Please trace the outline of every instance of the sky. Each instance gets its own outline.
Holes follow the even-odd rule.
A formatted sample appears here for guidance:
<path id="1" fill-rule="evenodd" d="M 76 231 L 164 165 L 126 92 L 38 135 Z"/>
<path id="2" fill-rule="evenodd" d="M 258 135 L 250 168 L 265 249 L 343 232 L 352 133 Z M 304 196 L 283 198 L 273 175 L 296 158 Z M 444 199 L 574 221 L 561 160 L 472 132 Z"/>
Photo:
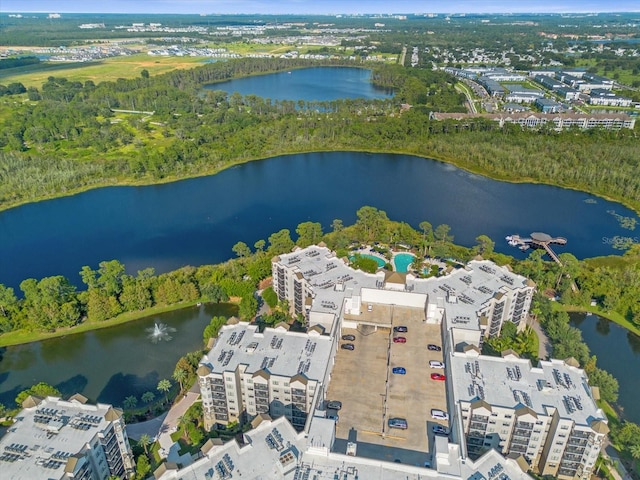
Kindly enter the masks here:
<path id="1" fill-rule="evenodd" d="M 508 13 L 531 12 L 554 13 L 617 11 L 640 12 L 640 0 L 478 0 L 280 0 L 109 0 L 105 2 L 86 0 L 0 0 L 0 12 L 95 13 L 199 13 L 294 14 L 378 13 Z"/>

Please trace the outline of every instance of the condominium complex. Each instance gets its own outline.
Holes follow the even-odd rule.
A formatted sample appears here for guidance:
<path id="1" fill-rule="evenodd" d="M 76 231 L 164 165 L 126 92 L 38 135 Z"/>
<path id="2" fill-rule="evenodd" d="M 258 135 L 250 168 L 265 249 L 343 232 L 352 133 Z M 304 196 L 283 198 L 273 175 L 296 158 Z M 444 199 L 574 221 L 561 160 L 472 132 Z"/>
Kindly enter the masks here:
<path id="1" fill-rule="evenodd" d="M 528 361 L 509 353 L 502 358 L 482 356 L 472 347 L 463 352 L 453 352 L 448 359 L 449 387 L 453 404 L 450 410 L 452 426 L 463 440 L 469 456 L 474 459 L 489 449 L 496 449 L 507 456 L 523 456 L 537 473 L 562 479 L 589 478 L 608 429 L 606 416 L 597 406 L 584 371 L 574 365 L 578 362 L 560 360 L 542 361 L 535 367 Z"/>
<path id="2" fill-rule="evenodd" d="M 236 421 L 241 421 L 266 412 L 275 417 L 284 416 L 299 430 L 304 428 L 307 417 L 318 397 L 323 395 L 321 389 L 327 383 L 332 363 L 332 351 L 335 347 L 331 338 L 312 328 L 308 333 L 291 332 L 283 326 L 267 328 L 260 334 L 258 326 L 245 323 L 223 326 L 213 347 L 201 361 L 197 373 L 203 404 L 205 426 L 208 430 L 217 423 L 223 425 Z"/>
<path id="3" fill-rule="evenodd" d="M 66 401 L 53 397 L 42 398 L 28 397 L 23 404 L 23 410 L 15 417 L 15 421 L 0 441 L 0 477 L 9 480 L 57 479 L 92 480 L 106 480 L 111 477 L 128 478 L 134 469 L 134 462 L 127 438 L 122 411 L 105 404 L 89 405 L 84 397 L 77 395 Z"/>
<path id="4" fill-rule="evenodd" d="M 433 478 L 525 478 L 527 470 L 564 479 L 588 479 L 608 429 L 606 418 L 596 406 L 584 372 L 571 361 L 541 361 L 537 367 L 507 351 L 501 359 L 479 355 L 484 339 L 498 335 L 507 321 L 522 329 L 525 325 L 535 285 L 531 281 L 480 257 L 463 266 L 440 265 L 441 276 L 424 279 L 408 273 L 380 271 L 372 274 L 353 269 L 323 245 L 295 250 L 272 259 L 273 287 L 280 300 L 286 300 L 292 313 L 307 322 L 306 332 L 294 332 L 284 323 L 260 332 L 258 326 L 234 321 L 223 327 L 211 350 L 201 360 L 198 372 L 206 428 L 235 421 L 252 423 L 255 429 L 245 435 L 245 444 L 206 445 L 201 459 L 183 470 L 166 465 L 156 472 L 157 479 L 168 480 L 206 472 L 205 478 L 232 478 L 241 471 L 243 478 L 291 479 L 336 477 L 349 480 L 360 478 L 404 479 Z M 406 411 L 402 433 L 388 432 L 387 427 L 402 405 L 388 398 L 408 392 L 412 402 L 417 394 L 414 381 L 402 391 L 402 379 L 384 380 L 398 359 L 416 359 L 416 365 L 405 363 L 409 370 L 435 368 L 425 381 L 442 380 L 439 386 L 421 382 L 419 389 L 440 390 L 440 401 L 426 390 L 419 394 L 427 413 Z M 401 448 L 415 449 L 419 466 L 392 463 L 374 455 L 357 456 L 359 431 L 408 440 Z M 345 374 L 370 378 L 372 401 L 368 396 L 368 381 L 355 397 L 344 386 L 337 398 L 328 398 L 329 387 L 340 384 Z M 357 366 L 359 348 L 374 344 L 385 350 L 368 357 L 366 368 Z M 348 432 L 338 425 L 338 412 L 331 413 L 330 400 L 336 400 L 348 420 Z M 330 380 L 336 362 L 347 362 L 349 372 L 339 363 L 341 376 Z M 434 416 L 443 407 L 449 412 Z M 368 248 L 360 253 L 376 255 Z M 344 344 L 353 340 L 358 346 Z"/>
<path id="5" fill-rule="evenodd" d="M 523 127 L 532 128 L 539 128 L 547 124 L 558 130 L 575 127 L 582 129 L 600 128 L 611 130 L 618 130 L 622 128 L 634 129 L 635 123 L 635 117 L 622 113 L 594 113 L 588 114 L 566 113 L 535 113 L 531 112 L 521 113 L 474 114 L 460 113 L 442 113 L 432 112 L 430 116 L 432 120 L 457 120 L 461 121 L 467 119 L 484 118 L 498 122 L 501 127 L 507 123 L 518 124 Z"/>
<path id="6" fill-rule="evenodd" d="M 343 259 L 339 259 L 327 247 L 312 246 L 292 253 L 275 257 L 273 261 L 273 286 L 280 300 L 288 301 L 293 314 L 302 314 L 307 318 L 309 325 L 322 325 L 327 332 L 335 332 L 340 322 L 371 322 L 363 308 L 364 304 L 399 305 L 422 309 L 424 322 L 441 324 L 444 319 L 446 328 L 456 328 L 475 332 L 475 344 L 481 346 L 481 337 L 498 335 L 504 322 L 509 321 L 519 327 L 523 326 L 529 309 L 535 285 L 527 279 L 489 261 L 479 260 L 470 261 L 464 268 L 454 269 L 448 274 L 441 277 L 422 279 L 410 274 L 391 273 L 380 271 L 372 275 L 350 268 Z M 378 319 L 378 326 L 390 326 Z"/>

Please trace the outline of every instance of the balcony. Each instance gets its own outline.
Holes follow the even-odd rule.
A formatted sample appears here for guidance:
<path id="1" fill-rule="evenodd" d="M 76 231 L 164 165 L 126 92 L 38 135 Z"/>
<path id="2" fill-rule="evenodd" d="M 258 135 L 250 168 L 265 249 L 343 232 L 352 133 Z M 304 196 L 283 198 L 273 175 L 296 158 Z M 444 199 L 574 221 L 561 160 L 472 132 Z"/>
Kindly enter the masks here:
<path id="1" fill-rule="evenodd" d="M 474 422 L 472 421 L 470 425 L 470 430 L 475 430 L 484 432 L 486 430 L 487 424 L 485 423 Z"/>

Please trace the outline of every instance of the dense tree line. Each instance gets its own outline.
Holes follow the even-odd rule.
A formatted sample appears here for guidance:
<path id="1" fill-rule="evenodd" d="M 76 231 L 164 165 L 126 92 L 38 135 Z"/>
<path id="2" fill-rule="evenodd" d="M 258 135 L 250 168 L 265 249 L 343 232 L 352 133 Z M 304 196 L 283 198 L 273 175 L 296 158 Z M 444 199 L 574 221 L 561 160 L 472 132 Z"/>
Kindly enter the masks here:
<path id="1" fill-rule="evenodd" d="M 3 120 L 0 140 L 0 206 L 97 184 L 113 184 L 125 178 L 150 182 L 167 177 L 177 177 L 213 172 L 234 163 L 279 154 L 331 149 L 382 151 L 399 151 L 450 160 L 466 168 L 498 177 L 554 183 L 617 197 L 636 207 L 640 204 L 640 180 L 635 173 L 640 156 L 634 131 L 609 132 L 589 131 L 576 136 L 575 132 L 525 131 L 511 124 L 501 129 L 489 120 L 431 121 L 429 112 L 460 109 L 463 97 L 454 91 L 452 78 L 442 72 L 386 66 L 374 69 L 373 79 L 377 84 L 393 87 L 397 94 L 392 100 L 338 100 L 329 102 L 279 101 L 212 90 L 202 93 L 201 85 L 242 75 L 263 73 L 298 66 L 323 65 L 344 65 L 344 62 L 286 61 L 282 59 L 244 59 L 151 77 L 100 83 L 83 83 L 52 77 L 39 89 L 30 89 L 28 94 L 36 103 L 23 104 Z M 153 124 L 141 116 L 114 119 L 112 108 L 156 111 Z M 613 161 L 617 165 L 603 178 L 599 172 Z M 407 111 L 400 111 L 400 101 L 414 105 Z"/>
<path id="2" fill-rule="evenodd" d="M 33 56 L 23 56 L 19 57 L 9 58 L 0 59 L 0 70 L 12 68 L 29 65 L 34 65 L 40 63 L 40 58 Z"/>

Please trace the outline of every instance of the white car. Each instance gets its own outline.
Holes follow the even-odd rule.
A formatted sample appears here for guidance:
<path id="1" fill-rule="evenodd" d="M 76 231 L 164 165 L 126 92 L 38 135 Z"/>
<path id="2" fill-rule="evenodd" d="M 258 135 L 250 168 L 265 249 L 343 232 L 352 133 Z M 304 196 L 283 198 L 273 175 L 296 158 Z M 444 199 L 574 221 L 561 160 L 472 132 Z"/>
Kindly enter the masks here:
<path id="1" fill-rule="evenodd" d="M 430 360 L 429 363 L 430 368 L 439 369 L 443 369 L 445 368 L 445 364 L 442 362 L 434 360 Z"/>
<path id="2" fill-rule="evenodd" d="M 431 409 L 431 415 L 433 419 L 444 420 L 448 420 L 448 415 L 445 411 L 437 409 Z"/>

